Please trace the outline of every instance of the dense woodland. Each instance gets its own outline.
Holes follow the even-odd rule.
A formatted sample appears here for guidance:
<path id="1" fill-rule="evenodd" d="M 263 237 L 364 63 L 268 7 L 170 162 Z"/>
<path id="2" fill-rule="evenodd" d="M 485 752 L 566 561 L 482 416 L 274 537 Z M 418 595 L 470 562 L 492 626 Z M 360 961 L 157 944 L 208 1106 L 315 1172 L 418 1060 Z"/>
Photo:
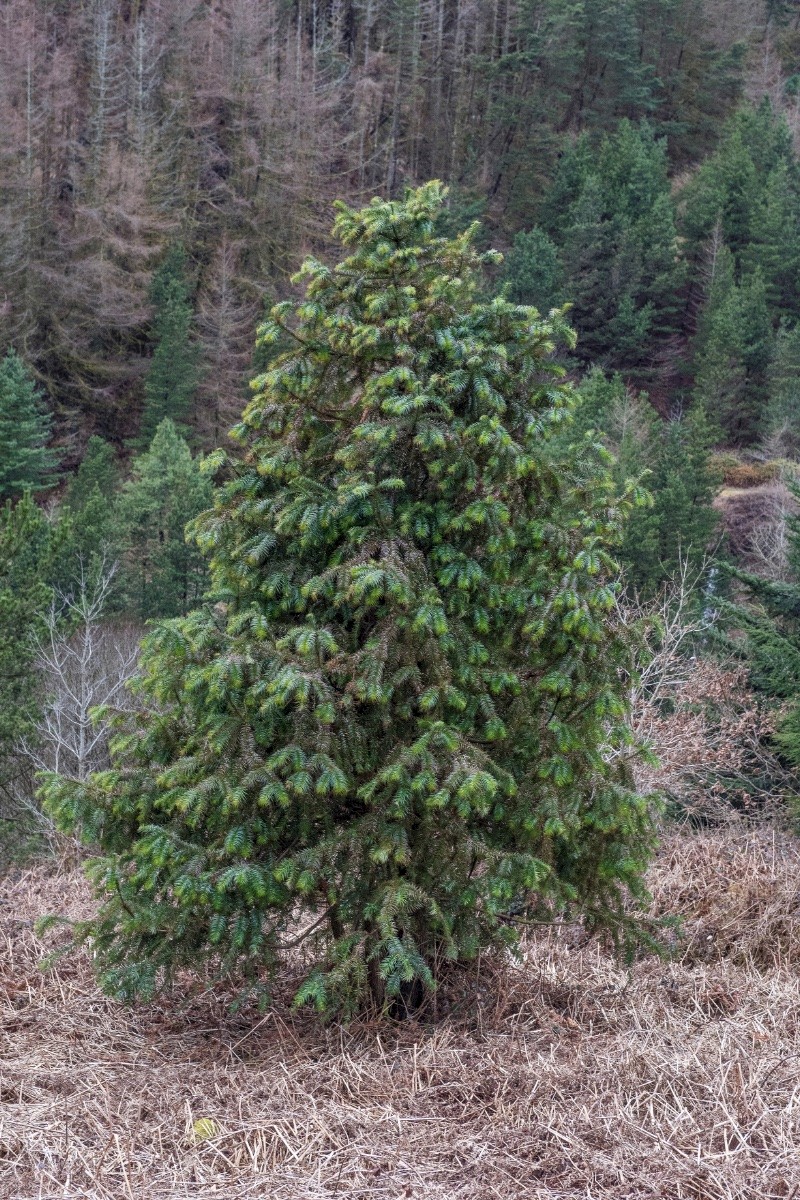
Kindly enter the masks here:
<path id="1" fill-rule="evenodd" d="M 214 4 L 147 0 L 8 0 L 0 5 L 0 778 L 3 827 L 42 835 L 36 773 L 60 827 L 108 850 L 100 891 L 117 890 L 88 935 L 116 995 L 148 994 L 205 939 L 228 966 L 281 959 L 253 912 L 281 910 L 276 937 L 327 894 L 328 967 L 306 979 L 299 997 L 336 1012 L 432 983 L 433 943 L 455 959 L 508 934 L 508 915 L 533 888 L 539 916 L 578 904 L 587 921 L 625 938 L 652 839 L 650 793 L 687 812 L 700 795 L 747 813 L 793 796 L 800 755 L 800 525 L 800 6 L 748 0 L 239 0 Z M 409 797 L 431 791 L 470 851 L 436 881 L 411 877 Z M 330 882 L 358 844 L 348 822 L 326 842 L 319 832 L 347 790 L 383 814 L 349 899 Z M 347 557 L 374 526 L 412 540 L 438 581 L 435 602 L 407 563 Z M 253 784 L 252 738 L 275 775 L 256 804 L 276 804 L 281 820 L 233 820 Z M 143 707 L 151 714 L 133 741 L 117 741 L 126 770 L 107 773 L 109 726 Z M 137 909 L 139 885 L 176 909 L 171 933 L 152 934 L 153 906 Z M 144 622 L 170 617 L 149 639 L 137 688 L 127 690 Z M 164 830 L 135 842 L 136 886 L 124 845 L 147 818 Z M 331 283 L 339 272 L 361 272 L 369 295 Z M 273 640 L 275 657 L 256 686 L 248 672 Z M 515 663 L 510 640 L 529 641 L 536 668 Z M 514 800 L 528 761 L 537 763 L 539 783 Z M 181 856 L 200 830 L 208 843 L 189 868 Z M 378 376 L 384 343 L 404 365 Z M 195 924 L 218 887 L 209 934 Z M 249 861 L 274 854 L 280 867 L 261 875 Z M 542 604 L 542 618 L 519 625 L 520 613 Z M 165 795 L 145 813 L 150 784 Z M 534 480 L 521 498 L 513 476 Z"/>

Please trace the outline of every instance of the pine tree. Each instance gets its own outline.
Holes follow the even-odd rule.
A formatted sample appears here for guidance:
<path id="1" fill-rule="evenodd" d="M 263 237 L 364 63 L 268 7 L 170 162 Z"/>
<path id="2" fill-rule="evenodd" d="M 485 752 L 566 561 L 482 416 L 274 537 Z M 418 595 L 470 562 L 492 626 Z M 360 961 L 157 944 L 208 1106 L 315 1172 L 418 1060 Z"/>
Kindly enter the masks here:
<path id="1" fill-rule="evenodd" d="M 753 686 L 783 703 L 774 740 L 793 767 L 800 768 L 800 627 L 800 539 L 800 522 L 794 517 L 789 520 L 790 551 L 788 560 L 794 578 L 787 582 L 769 580 L 737 569 L 734 574 L 747 596 L 747 603 L 722 605 L 723 613 L 729 627 L 736 631 L 737 636 L 730 639 L 729 648 L 746 661 Z M 795 487 L 795 498 L 800 500 L 800 494 Z"/>
<path id="2" fill-rule="evenodd" d="M 119 469 L 115 452 L 112 446 L 102 438 L 94 435 L 89 438 L 84 456 L 76 472 L 70 480 L 65 496 L 65 501 L 72 510 L 79 512 L 97 491 L 104 500 L 111 501 L 119 486 Z"/>
<path id="3" fill-rule="evenodd" d="M 185 252 L 181 246 L 174 246 L 153 278 L 150 297 L 155 310 L 152 331 L 155 348 L 144 386 L 145 400 L 138 445 L 143 448 L 149 445 L 159 425 L 167 418 L 180 426 L 188 414 L 191 401 L 198 384 L 200 349 L 193 337 L 193 313 L 186 273 L 187 266 Z"/>
<path id="4" fill-rule="evenodd" d="M 117 505 L 117 535 L 122 552 L 124 569 L 121 583 L 127 607 L 143 619 L 183 615 L 201 600 L 207 581 L 205 566 L 197 548 L 186 541 L 185 525 L 211 504 L 211 490 L 189 448 L 172 421 L 165 419 L 157 429 L 150 448 L 133 463 L 131 479 L 123 486 Z"/>
<path id="5" fill-rule="evenodd" d="M 734 258 L 734 276 L 736 283 L 759 267 L 765 281 L 772 316 L 796 311 L 794 277 L 800 246 L 797 224 L 800 182 L 791 136 L 784 119 L 774 113 L 767 99 L 759 107 L 743 106 L 728 122 L 719 148 L 699 169 L 682 193 L 682 231 L 686 240 L 687 255 L 697 266 L 702 258 L 703 248 L 717 228 Z"/>
<path id="6" fill-rule="evenodd" d="M 471 230 L 451 240 L 434 236 L 444 190 L 432 182 L 396 201 L 339 209 L 334 231 L 350 255 L 334 269 L 308 259 L 296 282 L 306 281 L 306 299 L 277 305 L 259 335 L 267 343 L 292 331 L 292 346 L 259 378 L 238 432 L 246 455 L 195 530 L 212 563 L 215 604 L 155 630 L 145 651 L 140 697 L 146 708 L 116 743 L 114 769 L 83 785 L 55 778 L 48 784 L 48 806 L 62 824 L 101 844 L 92 871 L 103 907 L 79 932 L 90 938 L 103 985 L 116 995 L 148 994 L 185 965 L 268 978 L 293 946 L 305 943 L 309 972 L 296 997 L 326 1012 L 351 1012 L 369 993 L 379 1003 L 414 999 L 448 960 L 472 960 L 483 944 L 515 944 L 515 920 L 569 908 L 596 925 L 625 929 L 625 896 L 638 893 L 652 833 L 649 804 L 631 790 L 625 698 L 632 647 L 613 615 L 614 545 L 626 507 L 597 457 L 551 457 L 547 440 L 574 402 L 552 353 L 569 332 L 504 299 L 476 301 L 481 264 Z"/>
<path id="7" fill-rule="evenodd" d="M 44 406 L 39 390 L 21 358 L 11 349 L 0 363 L 0 501 L 20 497 L 23 492 L 40 490 L 54 483 L 56 459 L 53 453 L 47 446 L 51 431 L 51 418 Z"/>
<path id="8" fill-rule="evenodd" d="M 743 269 L 748 273 L 760 272 L 765 283 L 767 304 L 771 315 L 791 319 L 800 316 L 800 300 L 798 296 L 797 281 L 800 270 L 800 194 L 796 170 L 782 158 L 768 175 L 756 214 L 753 241 L 742 253 Z"/>

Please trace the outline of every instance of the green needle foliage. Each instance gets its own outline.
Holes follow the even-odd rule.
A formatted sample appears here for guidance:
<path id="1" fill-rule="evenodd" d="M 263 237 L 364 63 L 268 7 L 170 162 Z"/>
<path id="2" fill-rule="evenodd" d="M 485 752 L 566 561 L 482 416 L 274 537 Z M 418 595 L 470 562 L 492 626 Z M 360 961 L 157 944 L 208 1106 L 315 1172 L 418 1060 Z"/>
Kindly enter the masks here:
<path id="1" fill-rule="evenodd" d="M 434 236 L 445 191 L 434 181 L 393 202 L 374 201 L 360 212 L 339 204 L 334 233 L 351 252 L 336 268 L 308 259 L 297 278 L 307 285 L 303 302 L 277 304 L 260 332 L 261 343 L 292 342 L 254 383 L 255 394 L 236 432 L 245 449 L 244 463 L 231 463 L 212 512 L 196 521 L 196 537 L 211 559 L 216 604 L 156 628 L 145 649 L 140 690 L 145 712 L 115 740 L 113 768 L 84 784 L 52 777 L 46 787 L 47 805 L 60 824 L 102 847 L 91 873 L 104 905 L 77 933 L 90 938 L 103 985 L 117 996 L 149 995 L 179 968 L 205 966 L 267 980 L 297 943 L 305 944 L 307 971 L 295 998 L 325 1013 L 351 1013 L 370 996 L 379 1004 L 400 1003 L 432 985 L 446 960 L 472 960 L 483 945 L 514 945 L 519 922 L 567 908 L 619 933 L 629 928 L 624 900 L 642 894 L 641 876 L 653 836 L 649 804 L 632 790 L 625 696 L 632 649 L 615 613 L 613 547 L 631 499 L 620 500 L 599 453 L 557 461 L 547 439 L 569 414 L 574 396 L 553 356 L 570 331 L 502 298 L 477 302 L 481 266 L 497 257 L 474 249 L 474 227 L 453 239 Z"/>
<path id="2" fill-rule="evenodd" d="M 138 447 L 142 449 L 149 445 L 163 419 L 172 419 L 177 425 L 187 416 L 199 379 L 199 348 L 192 338 L 193 317 L 187 273 L 186 255 L 181 246 L 174 246 L 153 279 L 150 297 L 155 309 L 153 323 L 154 352 L 144 386 L 144 406 Z"/>
<path id="3" fill-rule="evenodd" d="M 0 362 L 0 501 L 19 498 L 25 491 L 41 490 L 55 483 L 56 457 L 46 445 L 50 437 L 52 420 L 42 402 L 42 397 L 24 362 L 13 349 Z"/>

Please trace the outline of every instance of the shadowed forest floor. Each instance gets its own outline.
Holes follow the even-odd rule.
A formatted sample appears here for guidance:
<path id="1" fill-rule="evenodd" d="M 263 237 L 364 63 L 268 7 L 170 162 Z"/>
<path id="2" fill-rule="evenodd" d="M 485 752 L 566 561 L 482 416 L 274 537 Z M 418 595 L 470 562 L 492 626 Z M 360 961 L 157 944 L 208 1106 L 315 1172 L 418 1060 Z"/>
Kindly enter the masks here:
<path id="1" fill-rule="evenodd" d="M 491 963 L 482 968 L 477 1002 L 466 1003 L 456 981 L 445 999 L 449 1014 L 438 1023 L 358 1024 L 343 1032 L 281 1007 L 269 1014 L 229 1013 L 221 996 L 176 997 L 133 1010 L 121 1008 L 98 993 L 86 959 L 66 960 L 46 975 L 37 966 L 43 948 L 32 932 L 32 920 L 47 910 L 79 915 L 91 903 L 80 874 L 38 867 L 5 880 L 0 905 L 0 1196 L 5 1200 L 122 1200 L 358 1198 L 490 1200 L 669 1198 L 765 1200 L 800 1196 L 800 841 L 773 831 L 734 829 L 669 833 L 650 876 L 656 911 L 684 916 L 683 937 L 673 962 L 645 958 L 628 971 L 596 943 L 584 944 L 575 928 L 544 933 L 528 942 L 523 964 L 502 973 Z"/>

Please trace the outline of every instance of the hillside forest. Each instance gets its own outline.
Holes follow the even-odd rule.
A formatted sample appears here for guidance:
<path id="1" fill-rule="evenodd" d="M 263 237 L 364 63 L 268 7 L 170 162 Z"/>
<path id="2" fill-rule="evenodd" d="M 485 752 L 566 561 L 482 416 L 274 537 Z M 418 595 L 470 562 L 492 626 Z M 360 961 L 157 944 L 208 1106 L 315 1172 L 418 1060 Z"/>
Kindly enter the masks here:
<path id="1" fill-rule="evenodd" d="M 800 1188 L 800 920 L 800 2 L 796 0 L 0 0 L 0 1196 L 423 1197 L 429 1200 L 674 1197 L 793 1197 Z"/>

